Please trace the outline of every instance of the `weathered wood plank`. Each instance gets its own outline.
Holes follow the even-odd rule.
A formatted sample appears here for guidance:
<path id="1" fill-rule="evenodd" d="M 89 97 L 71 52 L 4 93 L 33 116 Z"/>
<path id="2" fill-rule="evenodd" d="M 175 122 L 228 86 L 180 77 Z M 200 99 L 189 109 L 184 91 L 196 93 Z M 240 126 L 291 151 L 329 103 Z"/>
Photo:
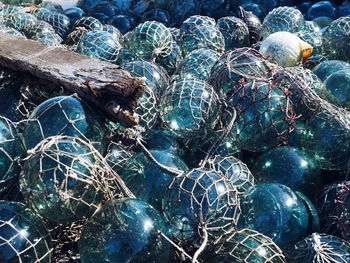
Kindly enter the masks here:
<path id="1" fill-rule="evenodd" d="M 132 77 L 129 72 L 125 71 L 110 63 L 104 62 L 97 59 L 90 58 L 80 54 L 68 51 L 62 48 L 49 46 L 30 40 L 0 32 L 0 65 L 25 74 L 29 74 L 45 84 L 39 88 L 49 92 L 59 91 L 63 88 L 66 93 L 76 93 L 82 98 L 88 101 L 98 107 L 107 114 L 112 119 L 120 122 L 127 127 L 134 126 L 137 122 L 137 117 L 133 112 L 137 103 L 137 99 L 143 95 L 145 88 L 144 80 L 139 78 Z"/>

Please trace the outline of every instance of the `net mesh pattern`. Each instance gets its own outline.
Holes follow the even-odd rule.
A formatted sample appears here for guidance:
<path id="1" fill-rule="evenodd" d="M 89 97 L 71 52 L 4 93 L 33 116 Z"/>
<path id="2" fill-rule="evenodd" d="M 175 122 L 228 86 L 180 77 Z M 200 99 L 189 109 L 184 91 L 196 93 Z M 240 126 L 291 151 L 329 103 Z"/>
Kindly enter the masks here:
<path id="1" fill-rule="evenodd" d="M 169 29 L 162 24 L 158 22 L 154 21 L 146 21 L 135 28 L 131 33 L 130 38 L 127 42 L 128 48 L 134 51 L 137 56 L 141 59 L 153 59 L 157 57 L 161 56 L 165 57 L 170 55 L 172 51 L 173 45 L 172 46 L 173 40 L 172 35 Z"/>
<path id="2" fill-rule="evenodd" d="M 38 39 L 38 35 L 41 35 L 51 33 L 55 33 L 54 29 L 53 28 L 50 24 L 46 22 L 41 20 L 37 20 L 35 23 L 31 24 L 27 24 L 23 27 L 22 31 L 28 38 L 36 40 Z"/>
<path id="3" fill-rule="evenodd" d="M 259 52 L 254 49 L 250 48 L 239 48 L 232 51 L 230 51 L 221 56 L 211 69 L 211 76 L 208 81 L 210 85 L 212 85 L 217 92 L 224 95 L 231 92 L 233 88 L 242 78 L 254 80 L 266 80 L 272 77 L 272 75 L 274 68 Z"/>
<path id="4" fill-rule="evenodd" d="M 135 110 L 135 113 L 138 114 L 139 118 L 139 125 L 145 129 L 146 131 L 152 129 L 156 124 L 158 119 L 159 113 L 159 107 L 158 101 L 154 93 L 151 89 L 147 88 L 146 87 L 143 97 L 138 100 L 138 104 Z"/>
<path id="5" fill-rule="evenodd" d="M 255 185 L 254 178 L 252 174 L 246 164 L 245 164 L 240 160 L 232 156 L 223 156 L 217 155 L 212 158 L 206 163 L 206 167 L 220 173 L 224 176 L 236 187 L 239 192 L 243 193 L 249 189 L 250 187 Z"/>
<path id="6" fill-rule="evenodd" d="M 215 253 L 215 258 L 222 261 L 216 261 L 219 262 L 229 262 L 227 261 L 246 263 L 256 262 L 267 263 L 286 263 L 286 259 L 281 250 L 272 240 L 272 239 L 260 233 L 253 230 L 247 229 L 241 229 L 243 230 L 235 231 L 227 235 L 220 240 L 216 246 Z"/>
<path id="7" fill-rule="evenodd" d="M 88 29 L 81 27 L 77 27 L 79 28 L 75 28 L 74 31 L 70 32 L 65 40 L 68 45 L 78 45 L 80 42 L 89 31 Z"/>
<path id="8" fill-rule="evenodd" d="M 75 22 L 75 28 L 77 28 L 81 27 L 86 29 L 90 31 L 98 30 L 102 30 L 103 27 L 100 21 L 97 19 L 93 17 L 83 17 L 81 18 Z"/>
<path id="9" fill-rule="evenodd" d="M 200 25 L 209 26 L 215 26 L 216 24 L 215 20 L 212 18 L 207 16 L 195 15 L 186 19 L 181 25 L 179 33 L 179 40 L 180 40 L 182 35 L 186 34 L 191 29 L 195 27 Z"/>
<path id="10" fill-rule="evenodd" d="M 320 203 L 320 211 L 322 223 L 322 230 L 326 233 L 340 235 L 346 240 L 350 240 L 350 182 L 346 181 L 341 183 L 331 185 L 326 187 L 321 198 Z"/>
<path id="11" fill-rule="evenodd" d="M 27 27 L 32 27 L 36 24 L 37 20 L 38 19 L 34 16 L 30 14 L 26 13 L 16 13 L 9 15 L 6 19 L 5 24 L 6 26 L 11 27 L 20 31 Z"/>
<path id="12" fill-rule="evenodd" d="M 274 9 L 268 13 L 263 22 L 263 35 L 265 39 L 268 36 L 273 33 L 283 31 L 287 31 L 292 33 L 300 31 L 304 27 L 305 23 L 304 18 L 302 14 L 298 9 L 291 7 L 287 7 L 279 7 Z"/>
<path id="13" fill-rule="evenodd" d="M 47 15 L 43 17 L 43 20 L 47 22 L 53 27 L 55 31 L 59 36 L 63 38 L 66 37 L 66 36 L 70 30 L 70 21 L 68 17 L 62 14 L 55 12 L 52 13 Z"/>
<path id="14" fill-rule="evenodd" d="M 341 239 L 334 236 L 323 234 L 314 233 L 310 236 L 294 245 L 287 253 L 288 262 L 293 263 L 305 262 L 306 263 L 348 263 L 350 260 L 350 244 L 346 241 Z"/>
<path id="15" fill-rule="evenodd" d="M 50 258 L 51 258 L 52 249 L 49 240 L 50 239 L 49 234 L 45 228 L 44 230 L 42 224 L 38 218 L 34 220 L 32 212 L 29 211 L 20 205 L 21 210 L 13 207 L 7 207 L 2 204 L 0 208 L 0 233 L 7 233 L 7 235 L 0 235 L 0 249 L 3 251 L 7 251 L 7 256 L 12 257 L 13 262 L 24 263 L 29 261 L 35 263 L 47 263 L 51 262 Z M 0 259 L 4 262 L 8 262 L 6 258 L 1 257 Z M 11 218 L 7 216 L 11 214 Z"/>
<path id="16" fill-rule="evenodd" d="M 182 137 L 192 136 L 197 137 L 207 133 L 211 129 L 214 127 L 218 119 L 218 115 L 220 108 L 218 95 L 216 93 L 210 85 L 203 81 L 194 79 L 181 79 L 176 81 L 166 90 L 161 102 L 161 109 L 160 114 L 164 124 L 176 134 Z"/>
<path id="17" fill-rule="evenodd" d="M 239 193 L 226 178 L 217 174 L 213 170 L 199 169 L 193 169 L 193 170 L 175 177 L 169 186 L 164 198 L 163 205 L 163 210 L 165 215 L 173 226 L 175 236 L 185 241 L 194 237 L 192 236 L 205 230 L 212 239 L 217 239 L 232 229 L 236 227 L 240 214 Z M 180 219 L 182 223 L 176 222 L 180 216 L 185 216 L 186 220 Z"/>
<path id="18" fill-rule="evenodd" d="M 122 171 L 124 167 L 126 162 L 135 154 L 131 148 L 132 147 L 127 147 L 121 143 L 111 142 L 109 146 L 108 145 L 107 153 L 105 157 L 105 159 L 109 165 L 114 171 L 118 173 Z"/>

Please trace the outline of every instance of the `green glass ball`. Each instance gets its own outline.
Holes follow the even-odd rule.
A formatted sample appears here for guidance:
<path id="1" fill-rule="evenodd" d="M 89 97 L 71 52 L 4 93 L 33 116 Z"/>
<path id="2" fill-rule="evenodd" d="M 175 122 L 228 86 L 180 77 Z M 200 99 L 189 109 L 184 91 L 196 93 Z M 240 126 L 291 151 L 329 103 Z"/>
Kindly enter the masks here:
<path id="1" fill-rule="evenodd" d="M 108 179 L 110 175 L 108 170 L 105 169 L 105 164 L 102 158 L 94 148 L 87 143 L 78 138 L 55 136 L 57 137 L 51 137 L 41 142 L 25 160 L 20 180 L 20 187 L 29 206 L 38 214 L 49 221 L 64 224 L 72 223 L 75 221 L 92 215 L 95 210 L 99 207 L 100 203 L 105 197 L 109 190 Z"/>
<path id="2" fill-rule="evenodd" d="M 29 119 L 24 128 L 23 135 L 24 143 L 27 150 L 34 148 L 39 142 L 48 137 L 58 135 L 63 135 L 81 138 L 93 144 L 101 153 L 104 152 L 105 146 L 105 128 L 101 117 L 96 113 L 86 104 L 79 99 L 73 96 L 59 96 L 47 100 L 35 108 L 34 111 L 30 114 Z"/>
<path id="3" fill-rule="evenodd" d="M 322 91 L 322 97 L 328 101 L 336 105 L 336 106 L 344 108 L 348 110 L 350 109 L 350 69 L 348 70 L 342 70 L 335 72 L 328 77 L 325 81 L 324 84 L 324 88 Z"/>
<path id="4" fill-rule="evenodd" d="M 111 142 L 108 147 L 107 152 L 105 159 L 113 171 L 115 171 L 118 175 L 122 171 L 126 162 L 135 154 L 132 149 L 130 149 L 122 144 L 120 143 Z"/>
<path id="5" fill-rule="evenodd" d="M 133 199 L 124 198 L 109 201 L 100 208 L 87 222 L 82 230 L 81 237 L 79 243 L 79 250 L 82 263 L 96 263 L 145 262 L 161 263 L 168 262 L 171 249 L 171 245 L 157 232 L 160 231 L 169 236 L 170 234 L 160 213 L 155 209 L 144 201 Z"/>
<path id="6" fill-rule="evenodd" d="M 242 20 L 238 18 L 233 16 L 228 16 L 230 17 L 223 17 L 218 20 L 217 25 L 220 31 L 223 35 L 225 43 L 225 50 L 231 50 L 235 48 L 238 48 L 245 47 L 249 46 L 249 30 L 246 24 Z"/>
<path id="7" fill-rule="evenodd" d="M 338 71 L 345 70 L 350 70 L 350 64 L 344 61 L 340 60 L 327 60 L 325 61 L 324 61 L 314 68 L 313 71 L 320 79 L 323 82 L 332 74 Z"/>
<path id="8" fill-rule="evenodd" d="M 46 226 L 42 219 L 35 214 L 21 203 L 1 200 L 0 203 L 0 259 L 2 263 L 13 263 L 17 262 L 34 263 L 51 263 L 51 256 L 52 249 L 51 242 L 51 238 Z"/>

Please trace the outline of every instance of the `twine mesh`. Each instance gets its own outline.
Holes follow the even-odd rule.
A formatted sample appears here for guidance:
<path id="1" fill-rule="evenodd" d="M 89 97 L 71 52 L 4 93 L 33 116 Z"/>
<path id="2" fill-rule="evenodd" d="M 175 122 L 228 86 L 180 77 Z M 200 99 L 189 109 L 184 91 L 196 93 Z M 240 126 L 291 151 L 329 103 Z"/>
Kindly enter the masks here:
<path id="1" fill-rule="evenodd" d="M 31 255 L 30 262 L 37 263 L 49 263 L 52 251 L 51 247 L 49 234 L 45 228 L 44 230 L 42 224 L 31 212 L 19 203 L 13 203 L 13 206 L 19 206 L 20 209 L 7 209 L 4 204 L 0 209 L 0 232 L 9 234 L 7 238 L 5 234 L 0 236 L 0 250 L 6 250 L 10 253 L 15 253 L 17 258 L 16 259 L 18 263 L 24 263 L 28 262 L 28 254 Z M 0 260 L 3 262 L 7 262 L 7 258 L 0 256 Z M 6 218 L 7 214 L 14 215 L 12 218 Z M 22 225 L 27 225 L 27 230 L 26 228 Z"/>
<path id="2" fill-rule="evenodd" d="M 46 21 L 47 22 L 53 27 L 55 31 L 59 36 L 63 38 L 66 37 L 66 36 L 70 30 L 70 21 L 68 17 L 62 14 L 55 12 L 53 12 L 49 14 L 44 16 L 42 20 Z"/>
<path id="3" fill-rule="evenodd" d="M 69 33 L 65 41 L 69 45 L 75 45 L 77 46 L 84 37 L 89 31 L 89 30 L 83 27 L 77 27 L 70 33 Z"/>
<path id="4" fill-rule="evenodd" d="M 22 32 L 30 39 L 38 40 L 38 35 L 39 35 L 51 33 L 55 33 L 55 32 L 53 28 L 50 24 L 46 22 L 41 20 L 37 20 L 35 23 L 31 24 L 27 24 L 23 27 Z"/>
<path id="5" fill-rule="evenodd" d="M 313 233 L 312 235 L 294 245 L 287 253 L 288 262 L 293 263 L 298 263 L 302 262 L 309 263 L 348 263 L 350 260 L 350 244 L 346 241 L 341 239 L 334 236 L 323 234 Z"/>
<path id="6" fill-rule="evenodd" d="M 272 241 L 272 239 L 260 233 L 253 230 L 247 229 L 243 229 L 238 231 L 234 231 L 221 239 L 217 244 L 215 250 L 215 257 L 218 261 L 214 262 L 232 262 L 249 263 L 253 262 L 270 263 L 285 263 L 287 262 L 283 253 L 279 247 Z"/>
<path id="7" fill-rule="evenodd" d="M 13 13 L 15 14 L 11 14 L 6 18 L 5 25 L 7 26 L 18 30 L 21 31 L 27 27 L 33 27 L 37 22 L 37 18 L 34 16 L 30 14 L 26 13 Z"/>
<path id="8" fill-rule="evenodd" d="M 181 79 L 176 81 L 166 90 L 161 102 L 161 106 L 160 115 L 165 125 L 175 133 L 181 137 L 199 137 L 205 134 L 210 130 L 213 129 L 218 119 L 219 111 L 220 110 L 219 99 L 216 93 L 210 85 L 203 81 L 194 79 Z"/>
<path id="9" fill-rule="evenodd" d="M 181 25 L 179 35 L 181 40 L 181 36 L 185 34 L 191 30 L 191 29 L 200 25 L 209 26 L 215 26 L 216 24 L 216 23 L 215 19 L 211 18 L 212 17 L 197 15 L 193 15 L 185 20 Z"/>
<path id="10" fill-rule="evenodd" d="M 210 85 L 212 85 L 215 90 L 226 97 L 226 94 L 230 93 L 236 84 L 243 78 L 250 80 L 266 80 L 272 77 L 272 74 L 275 68 L 257 51 L 255 49 L 247 48 L 238 48 L 222 55 L 219 59 L 214 65 L 211 70 L 211 76 L 208 81 Z"/>
<path id="11" fill-rule="evenodd" d="M 102 30 L 102 26 L 103 27 L 100 21 L 97 19 L 93 17 L 83 17 L 81 18 L 75 22 L 75 28 L 79 28 L 81 27 L 87 29 L 88 31 L 101 30 Z"/>
<path id="12" fill-rule="evenodd" d="M 124 168 L 125 163 L 135 154 L 133 150 L 131 148 L 133 147 L 127 147 L 123 144 L 121 143 L 111 142 L 109 146 L 108 145 L 107 153 L 105 157 L 105 159 L 111 168 L 113 170 L 118 173 L 119 172 L 121 172 Z"/>
<path id="13" fill-rule="evenodd" d="M 339 234 L 346 240 L 350 240 L 350 181 L 344 181 L 344 182 L 327 186 L 324 191 L 322 197 L 320 201 L 320 211 L 322 223 L 322 229 L 325 233 L 338 235 Z"/>
<path id="14" fill-rule="evenodd" d="M 292 33 L 297 32 L 302 30 L 305 25 L 305 21 L 302 13 L 298 9 L 291 7 L 287 7 L 279 7 L 274 9 L 268 13 L 263 22 L 263 37 L 265 38 L 271 34 L 277 32 L 283 31 L 287 31 Z"/>

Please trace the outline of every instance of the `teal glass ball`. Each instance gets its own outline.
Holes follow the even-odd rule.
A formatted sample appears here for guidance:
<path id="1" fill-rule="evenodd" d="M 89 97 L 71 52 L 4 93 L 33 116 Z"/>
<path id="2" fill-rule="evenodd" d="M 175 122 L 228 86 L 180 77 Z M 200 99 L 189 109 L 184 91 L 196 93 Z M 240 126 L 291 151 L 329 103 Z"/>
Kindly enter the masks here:
<path id="1" fill-rule="evenodd" d="M 121 173 L 121 177 L 133 193 L 140 199 L 145 201 L 160 211 L 162 207 L 162 200 L 167 189 L 174 177 L 174 175 L 162 170 L 142 153 L 138 153 L 126 162 Z M 187 165 L 176 155 L 162 150 L 150 150 L 150 152 L 159 163 L 168 167 L 183 171 L 187 171 L 188 169 Z"/>
<path id="2" fill-rule="evenodd" d="M 73 223 L 75 221 L 92 215 L 94 211 L 98 208 L 102 200 L 106 197 L 109 190 L 109 182 L 108 178 L 112 176 L 106 168 L 102 158 L 94 148 L 79 138 L 55 136 L 57 137 L 51 137 L 41 142 L 35 150 L 26 158 L 20 178 L 20 187 L 27 203 L 37 214 L 52 222 L 63 224 Z"/>
<path id="3" fill-rule="evenodd" d="M 221 240 L 215 245 L 215 251 L 213 257 L 207 262 L 213 262 L 229 263 L 233 262 L 252 263 L 286 263 L 286 260 L 281 249 L 272 241 L 272 239 L 256 231 L 248 229 L 241 229 L 243 230 L 235 231 L 229 233 Z"/>
<path id="4" fill-rule="evenodd" d="M 197 168 L 175 177 L 168 188 L 163 200 L 163 212 L 170 225 L 174 237 L 186 243 L 196 240 L 203 227 L 206 229 L 211 239 L 220 238 L 228 231 L 235 228 L 240 214 L 239 197 L 239 193 L 229 180 L 212 170 Z"/>
<path id="5" fill-rule="evenodd" d="M 336 106 L 344 108 L 348 110 L 350 109 L 350 69 L 348 70 L 342 70 L 335 72 L 328 77 L 325 81 L 324 84 L 324 88 L 322 92 L 323 98 L 336 105 Z"/>
<path id="6" fill-rule="evenodd" d="M 110 167 L 114 171 L 118 174 L 122 171 L 126 162 L 135 154 L 132 149 L 130 149 L 122 144 L 120 143 L 111 142 L 108 147 L 107 152 L 105 159 Z"/>
<path id="7" fill-rule="evenodd" d="M 150 205 L 143 201 L 135 199 L 124 199 L 109 200 L 87 222 L 82 230 L 81 237 L 79 243 L 79 250 L 82 263 L 94 263 L 98 262 L 103 263 L 136 262 L 151 262 L 158 263 L 168 262 L 171 249 L 171 245 L 160 235 L 158 231 L 162 232 L 166 235 L 170 235 L 167 227 L 160 213 Z"/>
<path id="8" fill-rule="evenodd" d="M 13 263 L 17 262 L 36 263 L 51 263 L 51 238 L 46 226 L 40 217 L 34 214 L 31 210 L 27 208 L 22 203 L 0 200 L 0 258 L 2 263 Z"/>
<path id="9" fill-rule="evenodd" d="M 253 229 L 271 238 L 279 246 L 283 248 L 296 242 L 306 237 L 309 233 L 309 214 L 307 209 L 304 204 L 291 189 L 286 186 L 279 184 L 263 183 L 265 184 L 259 184 L 247 191 L 241 199 L 241 208 L 242 210 L 239 227 Z"/>
<path id="10" fill-rule="evenodd" d="M 253 161 L 252 173 L 254 174 L 257 181 L 261 182 L 278 183 L 286 185 L 295 191 L 300 191 L 311 198 L 315 197 L 321 187 L 321 175 L 319 167 L 315 163 L 313 159 L 309 155 L 302 151 L 291 147 L 280 147 L 264 153 Z M 311 192 L 310 189 L 314 189 Z"/>
<path id="11" fill-rule="evenodd" d="M 163 122 L 167 129 L 171 131 L 180 137 L 199 137 L 204 135 L 213 129 L 218 119 L 218 115 L 220 110 L 219 97 L 211 86 L 202 80 L 190 79 L 182 79 L 173 82 L 171 86 L 168 87 L 161 101 L 160 108 L 160 115 Z"/>
<path id="12" fill-rule="evenodd" d="M 20 172 L 20 167 L 17 159 L 24 157 L 24 152 L 19 135 L 13 123 L 9 119 L 0 116 L 0 193 L 9 188 L 11 185 L 15 184 L 15 180 L 19 178 L 18 177 Z"/>
<path id="13" fill-rule="evenodd" d="M 225 43 L 225 50 L 227 51 L 236 48 L 246 47 L 249 46 L 249 30 L 246 24 L 240 19 L 236 17 L 232 16 L 227 16 L 229 17 L 223 17 L 218 20 L 217 25 L 220 31 L 223 35 Z"/>
<path id="14" fill-rule="evenodd" d="M 81 138 L 93 144 L 101 153 L 104 152 L 105 146 L 105 130 L 102 118 L 83 102 L 74 96 L 59 96 L 47 100 L 35 108 L 29 117 L 29 119 L 24 128 L 23 135 L 25 146 L 27 150 L 34 148 L 41 140 L 48 137 L 58 135 L 63 135 Z"/>
<path id="15" fill-rule="evenodd" d="M 340 60 L 326 60 L 321 63 L 313 69 L 313 72 L 319 77 L 322 82 L 326 80 L 329 76 L 338 71 L 345 70 L 350 70 L 350 64 L 344 61 Z"/>

